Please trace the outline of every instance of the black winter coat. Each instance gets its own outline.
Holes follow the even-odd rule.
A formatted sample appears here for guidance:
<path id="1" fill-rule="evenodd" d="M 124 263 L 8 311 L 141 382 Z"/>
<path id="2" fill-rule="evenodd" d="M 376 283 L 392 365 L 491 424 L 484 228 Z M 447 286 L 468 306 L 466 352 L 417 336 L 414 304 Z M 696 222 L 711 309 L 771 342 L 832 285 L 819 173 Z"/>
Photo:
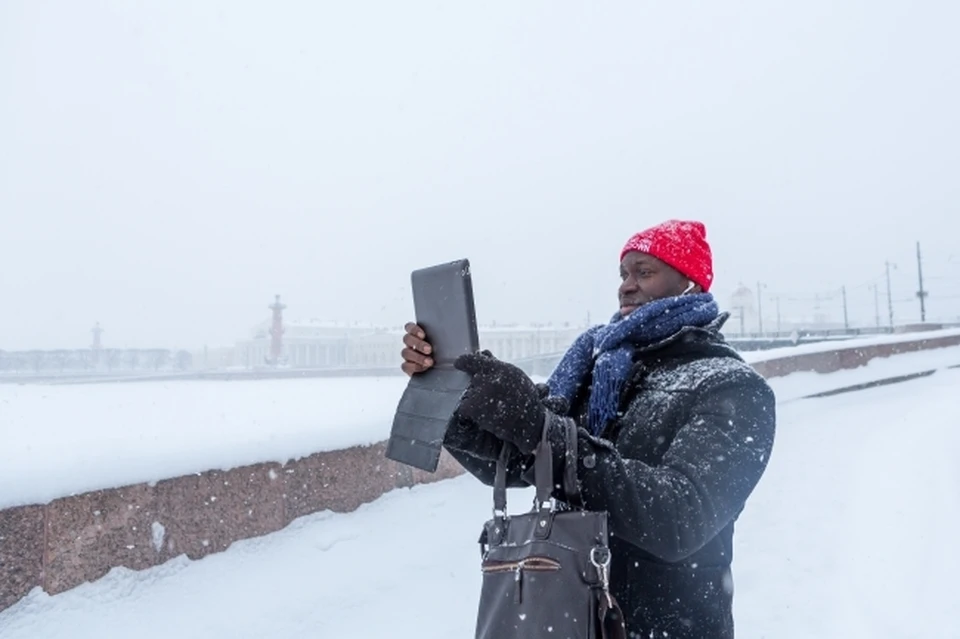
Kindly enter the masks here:
<path id="1" fill-rule="evenodd" d="M 711 639 L 734 638 L 732 610 L 733 582 L 731 568 L 734 524 L 769 461 L 775 433 L 775 397 L 770 387 L 718 334 L 725 316 L 707 328 L 686 328 L 664 341 L 636 352 L 630 381 L 623 389 L 620 415 L 598 438 L 579 428 L 579 477 L 584 508 L 608 511 L 611 531 L 611 589 L 623 609 L 630 636 Z M 490 435 L 455 421 L 448 430 L 444 446 L 470 473 L 492 486 L 500 443 L 490 441 Z M 511 487 L 532 486 L 532 458 L 519 455 L 511 461 L 508 480 Z M 555 471 L 561 477 L 565 454 L 561 421 L 570 417 L 553 416 L 557 427 L 550 429 Z M 589 386 L 583 387 L 570 412 L 583 425 Z M 562 491 L 554 496 L 563 501 Z"/>

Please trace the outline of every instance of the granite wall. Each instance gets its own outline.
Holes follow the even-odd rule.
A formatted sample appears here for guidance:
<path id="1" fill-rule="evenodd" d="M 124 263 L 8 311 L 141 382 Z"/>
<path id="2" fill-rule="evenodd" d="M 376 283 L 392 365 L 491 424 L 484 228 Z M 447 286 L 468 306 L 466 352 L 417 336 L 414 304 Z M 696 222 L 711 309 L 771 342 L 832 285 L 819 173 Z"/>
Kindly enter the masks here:
<path id="1" fill-rule="evenodd" d="M 153 484 L 139 484 L 61 498 L 44 505 L 33 505 L 0 510 L 0 610 L 10 606 L 38 585 L 52 595 L 103 576 L 115 565 L 137 570 L 152 567 L 183 553 L 193 560 L 228 548 L 232 542 L 277 531 L 298 517 L 320 511 L 349 512 L 391 490 L 453 477 L 463 471 L 445 452 L 436 473 L 430 474 L 384 458 L 385 443 L 319 453 L 284 464 L 264 463 L 222 471 L 211 471 L 167 479 Z"/>
<path id="2" fill-rule="evenodd" d="M 914 340 L 856 347 L 838 348 L 834 350 L 789 356 L 753 363 L 754 368 L 766 378 L 780 377 L 796 372 L 808 372 L 827 373 L 847 369 L 853 369 L 864 365 L 872 359 L 913 352 L 960 345 L 960 335 L 925 338 L 919 337 Z"/>

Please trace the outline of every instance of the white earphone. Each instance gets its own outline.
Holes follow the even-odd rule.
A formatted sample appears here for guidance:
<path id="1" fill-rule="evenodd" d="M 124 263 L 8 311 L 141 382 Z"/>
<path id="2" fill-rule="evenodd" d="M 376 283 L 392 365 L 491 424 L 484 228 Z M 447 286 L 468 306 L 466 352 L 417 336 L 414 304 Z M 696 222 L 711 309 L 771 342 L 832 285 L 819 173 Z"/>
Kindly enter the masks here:
<path id="1" fill-rule="evenodd" d="M 688 281 L 688 285 L 681 294 L 681 295 L 685 295 L 691 291 L 694 287 L 695 286 L 694 282 L 690 281 Z"/>

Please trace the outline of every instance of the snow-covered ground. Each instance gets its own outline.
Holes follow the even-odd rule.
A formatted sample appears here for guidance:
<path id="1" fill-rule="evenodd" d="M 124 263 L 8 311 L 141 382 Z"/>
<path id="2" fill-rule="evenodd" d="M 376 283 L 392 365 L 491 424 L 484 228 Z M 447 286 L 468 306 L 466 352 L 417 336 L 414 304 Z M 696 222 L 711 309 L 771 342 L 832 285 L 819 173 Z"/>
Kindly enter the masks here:
<path id="1" fill-rule="evenodd" d="M 408 380 L 402 376 L 375 378 L 336 378 L 244 381 L 185 381 L 69 386 L 25 385 L 0 385 L 0 508 L 37 503 L 88 491 L 152 481 L 214 469 L 226 469 L 259 462 L 283 462 L 318 452 L 368 444 L 387 439 L 396 405 Z M 863 368 L 830 374 L 800 373 L 770 380 L 781 402 L 828 389 L 960 363 L 960 346 L 874 360 Z"/>
<path id="2" fill-rule="evenodd" d="M 925 379 L 833 397 L 792 402 L 779 408 L 778 434 L 769 469 L 740 519 L 735 539 L 735 612 L 740 639 L 843 639 L 956 638 L 960 549 L 955 542 L 960 522 L 960 418 L 960 370 L 943 370 Z M 467 475 L 433 485 L 396 490 L 348 515 L 321 513 L 302 518 L 280 532 L 234 544 L 228 551 L 193 562 L 182 558 L 143 572 L 115 569 L 99 581 L 53 597 L 35 589 L 26 599 L 0 614 L 0 637 L 7 639 L 111 639 L 134 635 L 142 639 L 261 639 L 265 637 L 343 637 L 424 639 L 472 636 L 479 584 L 477 535 L 491 508 L 491 492 Z M 511 511 L 529 508 L 530 491 L 510 491 Z"/>

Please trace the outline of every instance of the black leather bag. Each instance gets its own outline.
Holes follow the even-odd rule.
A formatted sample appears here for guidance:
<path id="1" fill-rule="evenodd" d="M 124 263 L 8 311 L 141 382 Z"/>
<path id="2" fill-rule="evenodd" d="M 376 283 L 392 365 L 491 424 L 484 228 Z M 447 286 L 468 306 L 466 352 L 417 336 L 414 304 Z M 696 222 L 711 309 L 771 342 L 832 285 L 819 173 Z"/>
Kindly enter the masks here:
<path id="1" fill-rule="evenodd" d="M 566 420 L 566 461 L 563 481 L 567 500 L 566 508 L 560 510 L 552 496 L 553 471 L 552 452 L 546 438 L 546 426 L 535 456 L 536 497 L 532 511 L 519 515 L 506 515 L 506 464 L 514 447 L 504 444 L 498 463 L 494 486 L 494 515 L 485 525 L 480 538 L 482 562 L 482 584 L 475 638 L 480 639 L 627 639 L 622 611 L 609 591 L 609 568 L 611 555 L 608 543 L 607 513 L 583 510 L 577 479 L 577 431 L 573 420 Z"/>

